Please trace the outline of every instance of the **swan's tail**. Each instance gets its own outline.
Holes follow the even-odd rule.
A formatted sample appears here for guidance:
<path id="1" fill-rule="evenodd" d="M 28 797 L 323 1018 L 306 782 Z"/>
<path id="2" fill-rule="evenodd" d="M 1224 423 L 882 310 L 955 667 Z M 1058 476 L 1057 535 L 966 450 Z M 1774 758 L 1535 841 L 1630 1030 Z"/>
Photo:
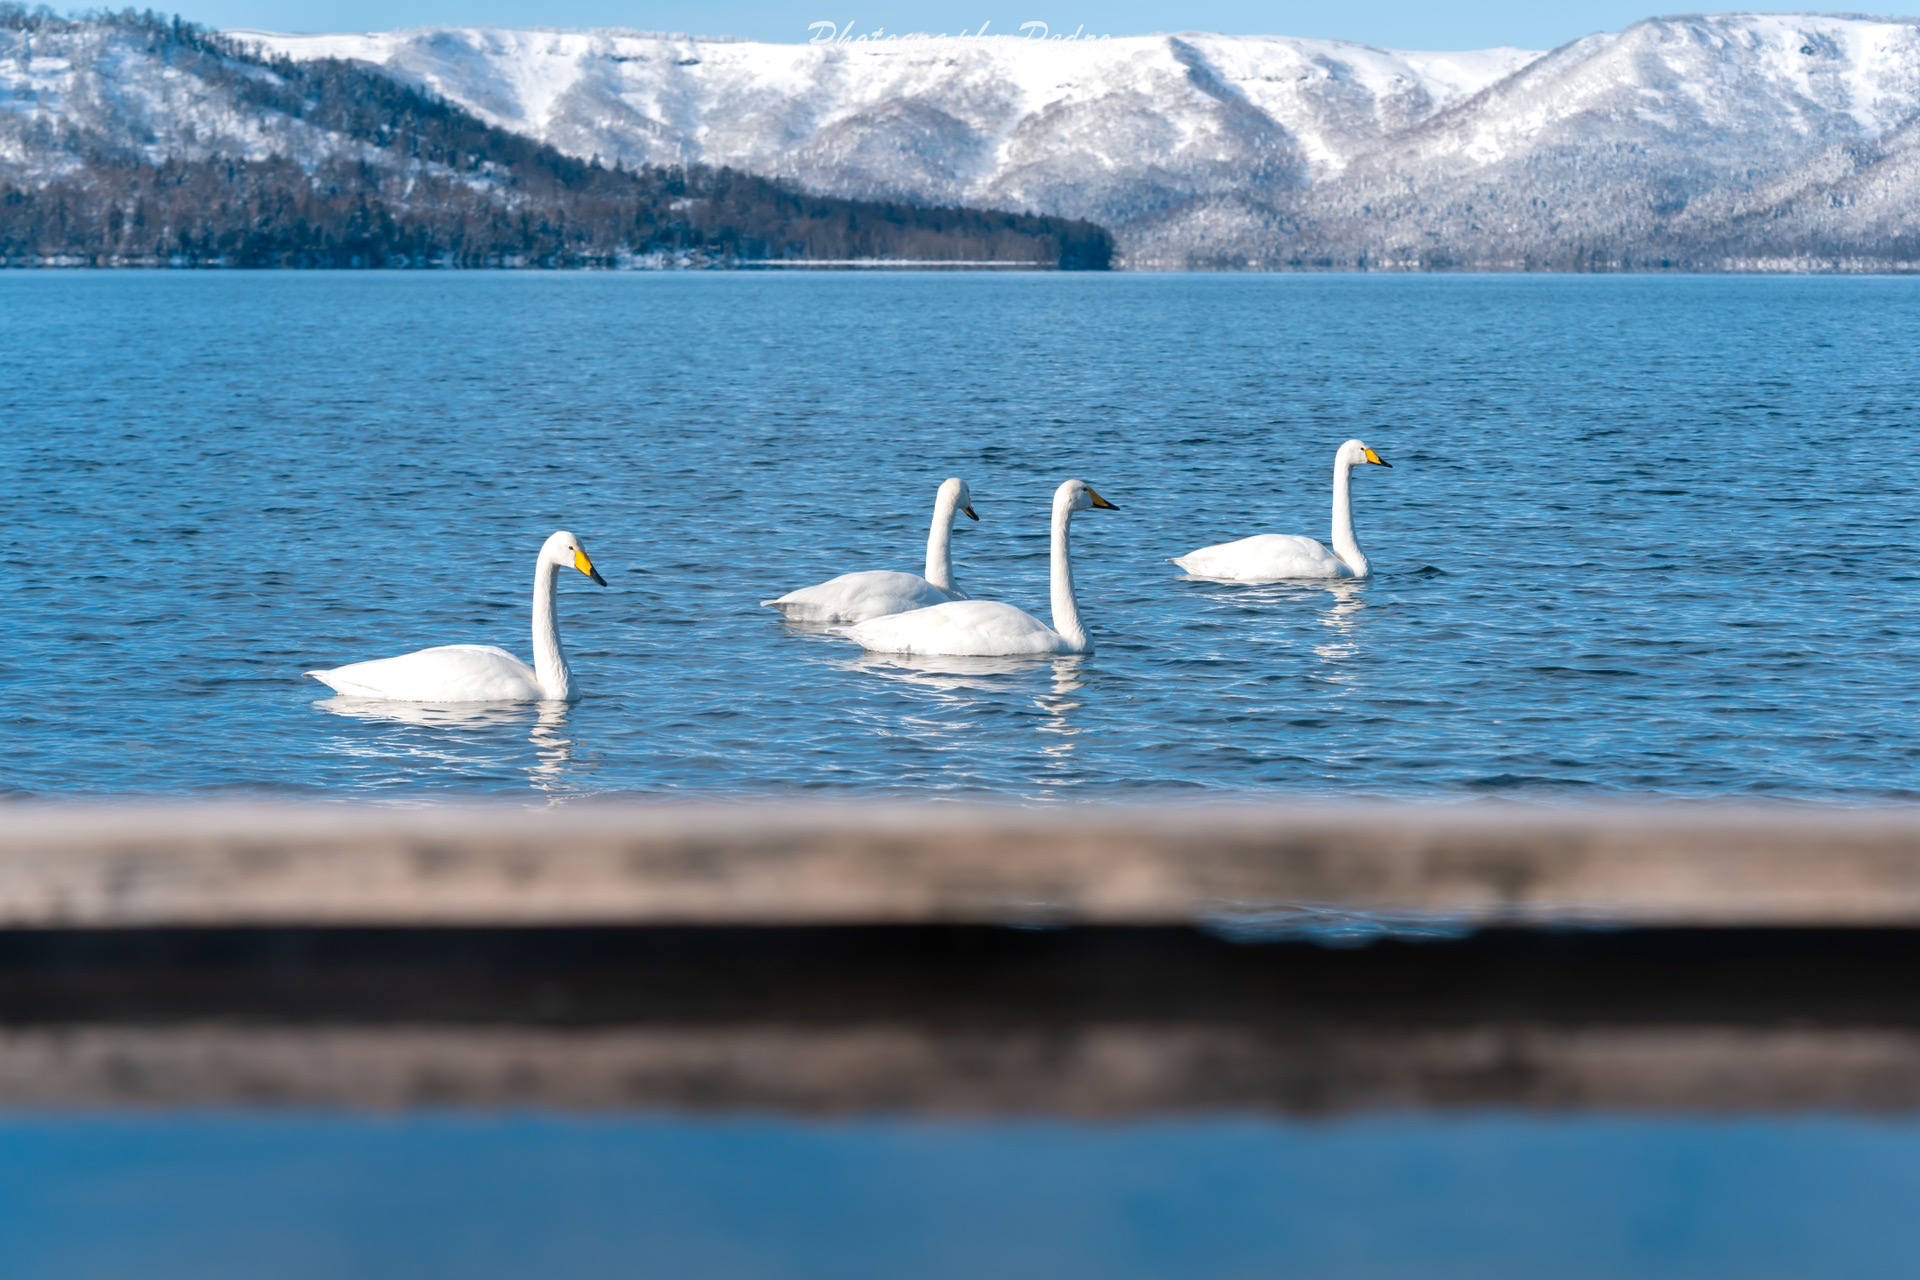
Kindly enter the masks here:
<path id="1" fill-rule="evenodd" d="M 385 699 L 389 695 L 379 688 L 359 683 L 351 679 L 342 677 L 336 670 L 316 671 L 302 673 L 325 685 L 339 695 L 350 697 Z"/>

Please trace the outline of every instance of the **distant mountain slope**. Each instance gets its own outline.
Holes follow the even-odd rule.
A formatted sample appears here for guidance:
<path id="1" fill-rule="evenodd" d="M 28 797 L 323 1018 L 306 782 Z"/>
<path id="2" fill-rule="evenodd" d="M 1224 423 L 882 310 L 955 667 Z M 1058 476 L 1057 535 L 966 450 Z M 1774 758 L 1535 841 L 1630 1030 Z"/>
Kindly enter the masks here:
<path id="1" fill-rule="evenodd" d="M 1470 54 L 1407 54 L 1323 41 L 1185 35 L 1080 42 L 985 38 L 788 46 L 626 34 L 447 29 L 360 36 L 243 36 L 293 58 L 355 58 L 572 154 L 643 163 L 720 163 L 843 196 L 1003 205 L 1094 220 L 1112 228 L 1129 265 L 1614 267 L 1907 266 L 1920 232 L 1920 22 L 1824 16 L 1722 15 L 1652 20 L 1543 54 L 1505 48 Z"/>
<path id="2" fill-rule="evenodd" d="M 1909 242 L 1920 221 L 1920 185 L 1900 165 L 1920 116 L 1920 24 L 1848 18 L 1734 15 L 1649 21 L 1616 35 L 1593 36 L 1547 55 L 1474 98 L 1405 131 L 1316 194 L 1313 223 L 1295 228 L 1294 253 L 1340 262 L 1363 255 L 1577 268 L 1618 264 L 1733 266 L 1760 257 L 1894 264 L 1913 261 Z M 1241 245 L 1264 250 L 1271 235 L 1242 233 Z M 1875 203 L 1860 196 L 1890 180 Z M 1906 211 L 1890 223 L 1883 215 L 1901 203 Z"/>
<path id="3" fill-rule="evenodd" d="M 695 165 L 673 168 L 604 166 L 508 131 L 370 68 L 325 60 L 290 62 L 180 23 L 129 14 L 71 22 L 0 4 L 0 260 L 175 261 L 253 265 L 589 264 L 631 261 L 824 260 L 963 261 L 1102 268 L 1112 251 L 1101 229 L 1068 219 L 840 199 L 791 189 L 765 177 Z"/>
<path id="4" fill-rule="evenodd" d="M 1399 131 L 1483 88 L 1537 56 L 1517 49 L 1467 54 L 1396 54 L 1332 42 L 1203 36 L 1052 42 L 1007 37 L 813 45 L 780 45 L 618 33 L 447 29 L 346 36 L 233 35 L 295 58 L 332 57 L 363 61 L 461 104 L 492 123 L 545 140 L 572 153 L 656 164 L 707 163 L 795 179 L 813 190 L 843 195 L 1035 208 L 1114 223 L 1133 220 L 1203 195 L 1269 198 L 1341 169 Z"/>

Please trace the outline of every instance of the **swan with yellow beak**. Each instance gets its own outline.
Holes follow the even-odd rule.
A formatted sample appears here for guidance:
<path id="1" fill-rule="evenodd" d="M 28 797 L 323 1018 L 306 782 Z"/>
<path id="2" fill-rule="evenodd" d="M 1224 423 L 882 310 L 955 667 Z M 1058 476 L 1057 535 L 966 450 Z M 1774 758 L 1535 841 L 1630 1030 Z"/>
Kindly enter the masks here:
<path id="1" fill-rule="evenodd" d="M 1297 579 L 1367 578 L 1371 567 L 1354 534 L 1351 501 L 1351 474 L 1357 466 L 1372 465 L 1392 469 L 1375 451 L 1356 438 L 1341 444 L 1333 464 L 1332 549 L 1309 537 L 1298 535 L 1257 535 L 1236 541 L 1207 547 L 1171 560 L 1194 578 L 1226 582 L 1263 583 Z"/>
<path id="2" fill-rule="evenodd" d="M 571 701 L 578 697 L 558 632 L 555 597 L 557 577 L 562 569 L 573 568 L 602 587 L 607 585 L 578 538 L 565 530 L 553 533 L 542 546 L 536 565 L 532 612 L 533 665 L 498 647 L 465 644 L 440 646 L 394 657 L 304 673 L 342 694 L 362 698 L 421 703 L 485 703 Z"/>
<path id="3" fill-rule="evenodd" d="M 958 600 L 872 619 L 845 629 L 842 634 L 871 652 L 902 655 L 957 657 L 1012 657 L 1090 653 L 1093 647 L 1078 610 L 1069 557 L 1069 530 L 1074 512 L 1117 508 L 1080 479 L 1071 479 L 1058 486 L 1052 506 L 1050 575 L 1053 626 L 1013 606 L 996 601 Z"/>

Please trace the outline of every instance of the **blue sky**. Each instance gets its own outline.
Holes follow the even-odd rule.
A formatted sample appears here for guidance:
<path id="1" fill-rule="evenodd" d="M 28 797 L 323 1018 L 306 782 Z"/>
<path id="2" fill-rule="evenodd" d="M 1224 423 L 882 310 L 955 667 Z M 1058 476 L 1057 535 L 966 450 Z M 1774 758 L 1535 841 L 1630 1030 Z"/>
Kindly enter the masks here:
<path id="1" fill-rule="evenodd" d="M 581 27 L 616 26 L 802 43 L 815 21 L 852 22 L 857 32 L 959 32 L 989 21 L 992 31 L 1014 34 L 1024 21 L 1042 21 L 1057 33 L 1083 26 L 1088 34 L 1124 35 L 1187 29 L 1348 39 L 1403 49 L 1464 49 L 1506 44 L 1545 49 L 1595 31 L 1616 30 L 1660 10 L 1627 0 L 1580 0 L 1544 5 L 1535 0 L 1479 0 L 1464 4 L 1438 4 L 1430 0 L 1351 0 L 1341 5 L 1293 0 L 1134 0 L 1102 5 L 1063 0 L 352 0 L 306 5 L 290 0 L 176 0 L 183 16 L 209 25 L 309 32 L 389 29 L 402 26 L 495 24 Z"/>

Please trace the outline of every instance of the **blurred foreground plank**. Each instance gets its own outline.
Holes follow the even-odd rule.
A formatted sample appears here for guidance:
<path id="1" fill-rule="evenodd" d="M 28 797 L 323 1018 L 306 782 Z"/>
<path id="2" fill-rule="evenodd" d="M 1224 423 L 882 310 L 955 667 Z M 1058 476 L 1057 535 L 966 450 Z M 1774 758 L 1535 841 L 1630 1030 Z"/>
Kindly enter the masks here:
<path id="1" fill-rule="evenodd" d="M 1528 1027 L 1319 1029 L 1102 1027 L 1055 1033 L 928 1032 L 917 1028 L 616 1028 L 575 1031 L 482 1027 L 122 1027 L 0 1029 L 0 1109 L 133 1107 L 472 1108 L 975 1116 L 1020 1115 L 1097 1119 L 1190 1113 L 1332 1115 L 1367 1110 L 1504 1108 L 1738 1114 L 1796 1111 L 1910 1114 L 1920 1109 L 1920 1033 L 1907 1029 L 1810 1030 L 1701 1027 L 1556 1028 Z"/>
<path id="2" fill-rule="evenodd" d="M 340 806 L 231 807 L 204 804 L 0 807 L 0 927 L 1003 924 L 1064 926 L 1228 924 L 1278 928 L 1352 912 L 1482 927 L 1591 923 L 1654 927 L 1912 926 L 1920 923 L 1920 811 L 1670 806 L 1542 808 L 1473 804 L 1443 806 L 1014 808 L 952 804 L 587 805 L 543 810 L 467 806 L 412 810 Z"/>

